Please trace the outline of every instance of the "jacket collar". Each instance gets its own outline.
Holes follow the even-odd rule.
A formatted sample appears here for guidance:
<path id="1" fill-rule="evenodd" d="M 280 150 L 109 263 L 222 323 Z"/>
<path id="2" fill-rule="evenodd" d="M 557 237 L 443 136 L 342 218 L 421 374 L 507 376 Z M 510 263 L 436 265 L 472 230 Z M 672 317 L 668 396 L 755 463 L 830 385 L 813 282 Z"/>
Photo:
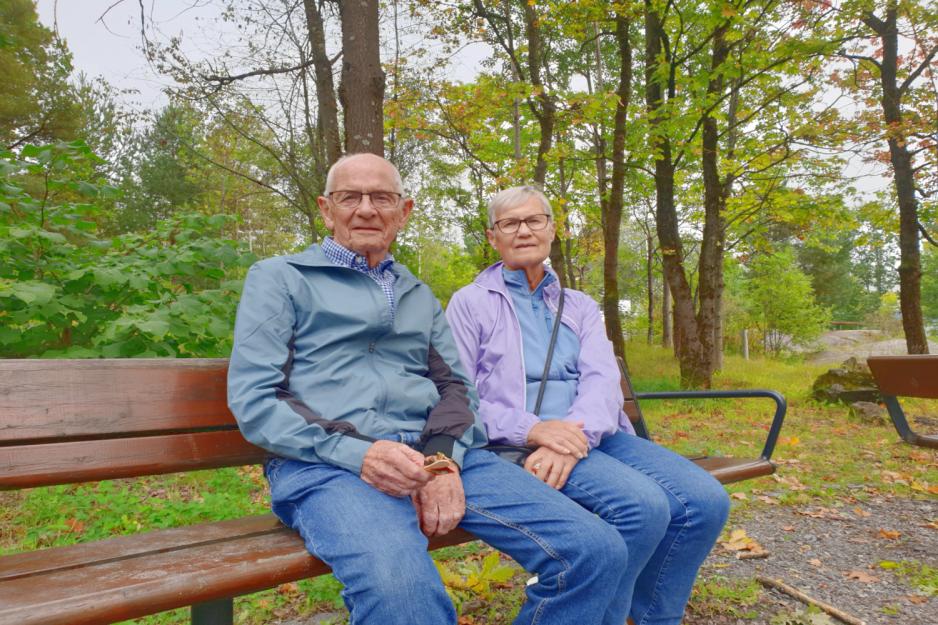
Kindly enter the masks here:
<path id="1" fill-rule="evenodd" d="M 285 257 L 286 262 L 294 266 L 338 269 L 349 271 L 355 271 L 349 268 L 337 265 L 330 261 L 319 244 L 312 244 L 305 250 L 299 253 Z M 394 287 L 398 299 L 406 292 L 422 283 L 410 272 L 407 267 L 397 262 L 393 262 L 389 269 L 396 277 Z"/>
<path id="2" fill-rule="evenodd" d="M 508 290 L 503 277 L 502 270 L 504 263 L 500 261 L 482 271 L 476 278 L 474 282 L 478 285 L 489 290 L 498 292 L 508 297 Z M 549 266 L 545 264 L 543 269 L 555 278 L 544 286 L 544 293 L 546 298 L 555 301 L 559 296 L 560 289 L 559 280 L 554 270 Z"/>

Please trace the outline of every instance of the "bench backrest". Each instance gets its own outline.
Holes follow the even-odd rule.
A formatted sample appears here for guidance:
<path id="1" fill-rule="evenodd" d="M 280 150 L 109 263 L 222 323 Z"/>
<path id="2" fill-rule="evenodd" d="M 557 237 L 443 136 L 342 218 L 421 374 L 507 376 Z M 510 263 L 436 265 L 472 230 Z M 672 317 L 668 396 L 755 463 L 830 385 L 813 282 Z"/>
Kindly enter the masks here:
<path id="1" fill-rule="evenodd" d="M 883 394 L 893 396 L 938 399 L 938 355 L 904 355 L 900 356 L 870 356 L 867 361 L 878 387 Z"/>
<path id="2" fill-rule="evenodd" d="M 262 461 L 266 452 L 244 441 L 226 404 L 227 359 L 103 359 L 97 360 L 0 360 L 0 490 L 252 464 Z"/>
<path id="3" fill-rule="evenodd" d="M 0 360 L 0 490 L 82 482 L 260 463 L 267 453 L 244 440 L 226 403 L 227 359 L 90 359 L 86 360 Z M 620 360 L 624 409 L 641 435 L 644 431 L 641 414 L 625 369 Z"/>

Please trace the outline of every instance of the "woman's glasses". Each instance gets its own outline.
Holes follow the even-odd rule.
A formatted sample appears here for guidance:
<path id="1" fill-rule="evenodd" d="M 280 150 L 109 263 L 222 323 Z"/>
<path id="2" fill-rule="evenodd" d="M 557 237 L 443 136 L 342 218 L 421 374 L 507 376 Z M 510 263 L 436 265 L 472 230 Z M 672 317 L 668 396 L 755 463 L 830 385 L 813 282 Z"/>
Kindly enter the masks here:
<path id="1" fill-rule="evenodd" d="M 526 224 L 531 231 L 539 231 L 545 229 L 550 220 L 550 216 L 546 214 L 536 214 L 523 219 L 511 218 L 502 219 L 494 222 L 494 226 L 500 231 L 505 234 L 513 234 L 519 231 L 521 224 Z"/>

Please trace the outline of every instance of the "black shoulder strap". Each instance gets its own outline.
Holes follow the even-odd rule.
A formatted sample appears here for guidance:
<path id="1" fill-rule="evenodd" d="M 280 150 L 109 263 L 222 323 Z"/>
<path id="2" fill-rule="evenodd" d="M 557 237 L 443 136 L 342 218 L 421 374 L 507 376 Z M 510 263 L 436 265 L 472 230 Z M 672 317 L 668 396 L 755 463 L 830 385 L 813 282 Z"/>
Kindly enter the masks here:
<path id="1" fill-rule="evenodd" d="M 534 409 L 534 414 L 539 415 L 553 354 L 561 323 L 561 318 L 564 306 L 564 290 L 561 286 L 557 312 L 553 326 L 552 333 L 545 360 L 545 364 Z"/>

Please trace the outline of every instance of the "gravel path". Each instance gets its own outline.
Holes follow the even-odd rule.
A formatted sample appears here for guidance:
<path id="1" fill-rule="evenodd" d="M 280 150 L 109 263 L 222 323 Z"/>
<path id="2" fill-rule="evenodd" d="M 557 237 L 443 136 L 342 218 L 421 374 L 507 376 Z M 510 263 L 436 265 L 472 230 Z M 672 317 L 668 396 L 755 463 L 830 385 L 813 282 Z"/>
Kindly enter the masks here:
<path id="1" fill-rule="evenodd" d="M 872 625 L 938 625 L 938 588 L 919 587 L 910 572 L 924 565 L 932 567 L 931 584 L 935 584 L 938 565 L 938 500 L 911 500 L 877 495 L 870 499 L 845 504 L 840 507 L 807 506 L 803 507 L 767 506 L 745 518 L 731 518 L 731 528 L 745 530 L 745 535 L 769 552 L 765 559 L 737 559 L 736 552 L 718 544 L 704 567 L 703 576 L 721 575 L 730 578 L 752 578 L 757 575 L 778 579 L 812 597 L 829 604 Z M 797 625 L 819 623 L 841 623 L 838 619 L 817 617 L 815 621 L 793 618 L 787 621 L 779 614 L 793 614 L 805 608 L 804 604 L 776 590 L 766 590 L 752 610 L 759 615 L 754 619 L 709 614 L 690 614 L 684 625 Z"/>

